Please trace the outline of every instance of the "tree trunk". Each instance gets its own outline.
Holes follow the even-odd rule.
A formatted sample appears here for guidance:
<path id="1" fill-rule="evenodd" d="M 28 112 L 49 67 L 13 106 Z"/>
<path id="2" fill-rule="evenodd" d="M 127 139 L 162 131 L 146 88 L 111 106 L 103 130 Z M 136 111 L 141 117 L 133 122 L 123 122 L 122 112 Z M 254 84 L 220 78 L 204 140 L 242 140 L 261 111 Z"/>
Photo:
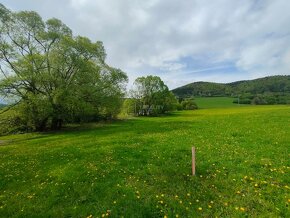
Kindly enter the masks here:
<path id="1" fill-rule="evenodd" d="M 60 130 L 62 128 L 63 120 L 55 117 L 53 117 L 51 123 L 51 130 Z"/>
<path id="2" fill-rule="evenodd" d="M 46 129 L 48 118 L 46 118 L 36 123 L 35 127 L 36 129 L 36 131 L 40 131 L 41 132 L 46 130 Z"/>

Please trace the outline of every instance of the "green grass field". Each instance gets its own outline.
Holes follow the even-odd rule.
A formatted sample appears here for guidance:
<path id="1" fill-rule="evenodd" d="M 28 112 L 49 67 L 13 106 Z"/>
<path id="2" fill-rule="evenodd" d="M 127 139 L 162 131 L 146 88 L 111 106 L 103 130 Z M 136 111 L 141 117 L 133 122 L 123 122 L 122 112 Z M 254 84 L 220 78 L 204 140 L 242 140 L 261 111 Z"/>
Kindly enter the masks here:
<path id="1" fill-rule="evenodd" d="M 0 217 L 161 217 L 290 217 L 289 206 L 290 202 L 289 183 L 290 160 L 289 156 L 290 134 L 290 106 L 252 106 L 246 107 L 222 108 L 177 112 L 165 117 L 138 118 L 106 124 L 93 125 L 80 129 L 68 130 L 57 133 L 38 134 L 38 133 L 0 137 Z M 191 176 L 191 149 L 192 145 L 196 146 L 197 176 Z"/>
<path id="2" fill-rule="evenodd" d="M 227 97 L 197 97 L 193 100 L 197 103 L 198 107 L 202 109 L 207 108 L 220 108 L 233 107 L 237 107 L 244 106 L 246 105 L 241 105 L 235 104 L 234 105 L 233 100 L 235 100 L 235 98 Z"/>

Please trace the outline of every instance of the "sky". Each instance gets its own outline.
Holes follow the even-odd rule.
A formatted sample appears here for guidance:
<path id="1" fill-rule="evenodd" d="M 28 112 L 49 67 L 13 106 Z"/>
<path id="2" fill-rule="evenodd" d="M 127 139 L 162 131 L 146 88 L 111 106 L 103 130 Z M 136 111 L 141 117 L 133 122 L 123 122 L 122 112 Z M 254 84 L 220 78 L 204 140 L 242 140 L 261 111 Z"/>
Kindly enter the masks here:
<path id="1" fill-rule="evenodd" d="M 159 76 L 172 89 L 196 81 L 227 82 L 256 78 L 273 75 L 290 75 L 290 0 L 284 0 L 188 0 L 121 0 L 4 0 L 0 0 L 2 4 L 13 11 L 26 10 L 32 10 L 37 12 L 46 20 L 53 17 L 60 19 L 72 29 L 75 35 L 87 36 L 93 41 L 103 41 L 107 54 L 107 64 L 120 69 L 127 73 L 130 85 L 138 76 L 155 75 Z"/>

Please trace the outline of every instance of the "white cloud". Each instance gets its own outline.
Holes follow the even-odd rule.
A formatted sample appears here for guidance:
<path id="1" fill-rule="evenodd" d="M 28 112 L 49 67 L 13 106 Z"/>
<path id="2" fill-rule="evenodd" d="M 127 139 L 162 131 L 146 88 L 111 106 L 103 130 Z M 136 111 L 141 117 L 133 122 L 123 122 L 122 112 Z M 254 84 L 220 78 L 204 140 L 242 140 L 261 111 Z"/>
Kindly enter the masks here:
<path id="1" fill-rule="evenodd" d="M 183 1 L 171 0 L 164 1 L 158 0 L 141 1 L 137 0 L 69 0 L 59 1 L 55 0 L 47 1 L 41 0 L 37 1 L 33 0 L 22 1 L 14 0 L 3 0 L 3 4 L 15 10 L 35 10 L 45 18 L 56 17 L 61 19 L 73 29 L 75 33 L 87 36 L 94 40 L 99 40 L 103 41 L 107 51 L 109 64 L 122 69 L 127 72 L 131 80 L 140 75 L 151 74 L 158 74 L 172 87 L 198 80 L 224 81 L 255 78 L 259 76 L 278 74 L 290 74 L 290 0 L 239 0 L 235 1 L 229 0 L 187 0 Z M 232 73 L 223 74 L 222 66 L 229 64 L 236 66 Z M 204 63 L 201 68 L 197 62 L 189 64 L 182 61 L 186 56 Z M 209 74 L 207 70 L 202 71 L 198 70 L 220 66 L 216 73 Z"/>

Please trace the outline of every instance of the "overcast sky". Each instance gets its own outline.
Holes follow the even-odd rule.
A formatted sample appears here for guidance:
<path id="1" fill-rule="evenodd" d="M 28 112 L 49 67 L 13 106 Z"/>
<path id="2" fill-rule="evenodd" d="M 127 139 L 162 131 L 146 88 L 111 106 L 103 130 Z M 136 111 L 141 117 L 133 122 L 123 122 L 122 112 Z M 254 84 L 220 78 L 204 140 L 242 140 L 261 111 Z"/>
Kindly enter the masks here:
<path id="1" fill-rule="evenodd" d="M 32 10 L 38 12 L 45 20 L 52 17 L 59 18 L 73 30 L 74 34 L 86 36 L 95 41 L 102 40 L 107 52 L 107 62 L 111 65 L 121 69 L 127 73 L 130 79 L 130 84 L 138 76 L 151 74 L 160 76 L 171 89 L 191 82 L 198 81 L 229 82 L 244 79 L 251 79 L 269 75 L 284 74 L 290 75 L 290 0 L 282 0 L 175 0 L 63 0 L 0 0 L 2 4 L 14 11 L 25 10 Z"/>

